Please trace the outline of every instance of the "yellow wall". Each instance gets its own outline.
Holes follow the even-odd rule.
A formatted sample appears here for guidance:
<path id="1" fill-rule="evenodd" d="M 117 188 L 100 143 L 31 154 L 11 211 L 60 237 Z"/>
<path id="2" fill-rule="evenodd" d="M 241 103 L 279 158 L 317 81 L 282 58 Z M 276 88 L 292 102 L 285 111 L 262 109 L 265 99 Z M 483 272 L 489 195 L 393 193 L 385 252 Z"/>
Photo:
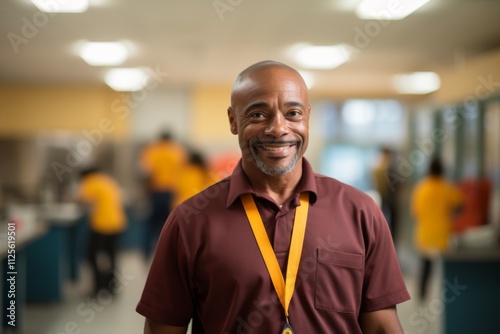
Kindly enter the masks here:
<path id="1" fill-rule="evenodd" d="M 79 132 L 83 130 L 90 131 L 101 128 L 107 130 L 106 135 L 110 138 L 120 138 L 128 133 L 128 107 L 124 99 L 125 95 L 121 93 L 115 92 L 105 86 L 96 86 L 26 85 L 5 85 L 0 87 L 0 136 L 26 136 L 54 131 L 64 131 Z"/>
<path id="2" fill-rule="evenodd" d="M 473 99 L 478 99 L 482 100 L 494 95 L 500 94 L 500 49 L 491 52 L 474 58 L 469 61 L 462 67 L 442 71 L 440 74 L 442 83 L 440 89 L 435 95 L 437 104 L 453 103 Z"/>
<path id="3" fill-rule="evenodd" d="M 230 100 L 231 86 L 198 86 L 193 90 L 192 101 L 192 108 L 190 112 L 190 123 L 189 138 L 191 142 L 202 145 L 207 142 L 220 143 L 228 141 L 237 143 L 237 139 L 231 134 L 227 114 L 227 109 L 230 104 Z"/>

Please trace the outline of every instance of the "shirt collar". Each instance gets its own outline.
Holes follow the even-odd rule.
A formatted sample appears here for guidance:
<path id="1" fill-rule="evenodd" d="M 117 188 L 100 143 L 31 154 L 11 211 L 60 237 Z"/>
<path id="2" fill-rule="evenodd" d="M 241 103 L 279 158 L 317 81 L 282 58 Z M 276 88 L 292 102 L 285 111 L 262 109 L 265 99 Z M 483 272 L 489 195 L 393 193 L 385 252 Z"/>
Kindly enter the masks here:
<path id="1" fill-rule="evenodd" d="M 226 209 L 233 205 L 236 200 L 243 194 L 248 193 L 255 194 L 242 167 L 241 158 L 229 179 L 229 190 L 226 205 Z M 317 189 L 314 172 L 309 162 L 304 158 L 302 158 L 302 176 L 298 186 L 298 193 L 306 192 L 310 192 L 310 203 L 312 204 L 316 202 L 317 196 Z"/>

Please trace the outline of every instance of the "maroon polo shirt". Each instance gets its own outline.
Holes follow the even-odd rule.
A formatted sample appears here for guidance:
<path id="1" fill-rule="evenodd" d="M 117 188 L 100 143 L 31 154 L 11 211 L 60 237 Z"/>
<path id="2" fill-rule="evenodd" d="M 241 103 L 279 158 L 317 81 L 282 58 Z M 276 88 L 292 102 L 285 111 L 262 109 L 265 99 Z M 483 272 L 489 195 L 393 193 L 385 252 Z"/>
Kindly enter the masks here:
<path id="1" fill-rule="evenodd" d="M 290 322 L 296 334 L 327 333 L 362 333 L 357 320 L 360 313 L 374 311 L 392 306 L 409 299 L 386 221 L 374 201 L 362 192 L 331 178 L 314 173 L 308 162 L 303 158 L 303 174 L 296 193 L 280 208 L 271 198 L 253 191 L 240 163 L 230 177 L 208 188 L 177 207 L 169 217 L 163 229 L 141 299 L 137 306 L 137 312 L 154 321 L 173 326 L 186 326 L 193 317 L 193 334 L 260 333 L 279 333 L 285 322 L 284 312 L 277 296 L 246 216 L 239 195 L 252 192 L 283 272 L 286 266 L 295 209 L 300 203 L 298 197 L 301 192 L 310 192 L 310 204 L 304 243 L 295 291 L 290 304 Z"/>

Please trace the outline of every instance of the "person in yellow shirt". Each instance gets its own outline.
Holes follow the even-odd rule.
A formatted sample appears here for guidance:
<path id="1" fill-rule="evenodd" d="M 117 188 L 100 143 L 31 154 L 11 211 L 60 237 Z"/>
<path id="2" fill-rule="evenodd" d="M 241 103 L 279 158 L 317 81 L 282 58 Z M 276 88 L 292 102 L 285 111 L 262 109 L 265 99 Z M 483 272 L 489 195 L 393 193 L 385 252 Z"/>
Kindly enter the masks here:
<path id="1" fill-rule="evenodd" d="M 170 133 L 166 132 L 161 134 L 159 139 L 145 147 L 140 156 L 140 164 L 141 170 L 146 178 L 147 188 L 150 204 L 150 214 L 147 220 L 145 237 L 144 242 L 144 253 L 147 260 L 150 257 L 154 249 L 164 223 L 171 211 L 177 190 L 177 180 L 180 172 L 187 162 L 187 152 L 183 145 L 177 142 Z"/>
<path id="2" fill-rule="evenodd" d="M 203 190 L 207 187 L 215 183 L 217 180 L 213 173 L 209 169 L 205 160 L 202 154 L 193 150 L 189 154 L 189 163 L 181 170 L 177 179 L 177 192 L 175 198 L 175 202 L 174 206 L 176 206 L 192 196 Z"/>
<path id="3" fill-rule="evenodd" d="M 119 237 L 124 231 L 127 225 L 127 221 L 120 188 L 116 181 L 109 176 L 101 172 L 96 168 L 90 168 L 81 172 L 81 180 L 78 192 L 78 199 L 89 206 L 90 214 L 89 260 L 94 278 L 94 294 L 96 295 L 103 289 L 107 289 L 110 293 L 114 293 L 112 284 L 116 267 L 116 257 L 118 246 Z M 97 261 L 101 254 L 105 257 L 107 261 Z"/>
<path id="4" fill-rule="evenodd" d="M 419 293 L 421 299 L 425 298 L 432 265 L 432 258 L 436 255 L 448 249 L 449 245 L 449 241 L 452 231 L 452 218 L 454 213 L 457 213 L 463 204 L 463 196 L 459 189 L 443 177 L 443 167 L 439 159 L 434 159 L 430 165 L 427 177 L 420 181 L 416 186 L 412 194 L 411 212 L 416 221 L 414 237 L 415 244 L 422 257 L 422 264 L 420 280 Z"/>

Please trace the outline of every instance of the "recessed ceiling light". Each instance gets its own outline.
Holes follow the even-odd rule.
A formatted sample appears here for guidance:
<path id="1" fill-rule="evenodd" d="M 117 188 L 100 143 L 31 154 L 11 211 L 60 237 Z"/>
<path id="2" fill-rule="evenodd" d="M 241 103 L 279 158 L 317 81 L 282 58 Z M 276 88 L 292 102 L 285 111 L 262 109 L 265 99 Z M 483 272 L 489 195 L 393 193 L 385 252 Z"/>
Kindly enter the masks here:
<path id="1" fill-rule="evenodd" d="M 364 0 L 357 6 L 356 11 L 357 16 L 363 19 L 390 20 L 401 20 L 421 7 L 430 0 L 401 0 L 397 1 L 391 0 Z"/>
<path id="2" fill-rule="evenodd" d="M 394 87 L 398 93 L 405 94 L 425 94 L 430 93 L 439 89 L 441 82 L 439 77 L 436 73 L 432 72 L 413 72 L 415 73 L 402 74 L 394 76 L 393 81 Z"/>
<path id="3" fill-rule="evenodd" d="M 85 42 L 80 49 L 80 54 L 81 58 L 85 60 L 89 65 L 96 66 L 114 66 L 122 64 L 127 58 L 128 54 L 127 48 L 123 44 L 119 42 Z"/>
<path id="4" fill-rule="evenodd" d="M 89 0 L 30 0 L 39 10 L 43 12 L 54 13 L 83 13 L 88 9 L 89 5 Z"/>
<path id="5" fill-rule="evenodd" d="M 332 69 L 337 67 L 348 61 L 351 55 L 351 50 L 347 45 L 341 44 L 340 45 L 326 46 L 313 46 L 307 45 L 296 47 L 292 55 L 298 65 L 307 69 Z"/>
<path id="6" fill-rule="evenodd" d="M 149 76 L 144 69 L 140 68 L 119 68 L 115 69 L 112 69 L 108 71 L 105 77 L 105 83 L 109 86 L 114 90 L 119 91 L 138 91 L 143 89 L 147 85 Z"/>

